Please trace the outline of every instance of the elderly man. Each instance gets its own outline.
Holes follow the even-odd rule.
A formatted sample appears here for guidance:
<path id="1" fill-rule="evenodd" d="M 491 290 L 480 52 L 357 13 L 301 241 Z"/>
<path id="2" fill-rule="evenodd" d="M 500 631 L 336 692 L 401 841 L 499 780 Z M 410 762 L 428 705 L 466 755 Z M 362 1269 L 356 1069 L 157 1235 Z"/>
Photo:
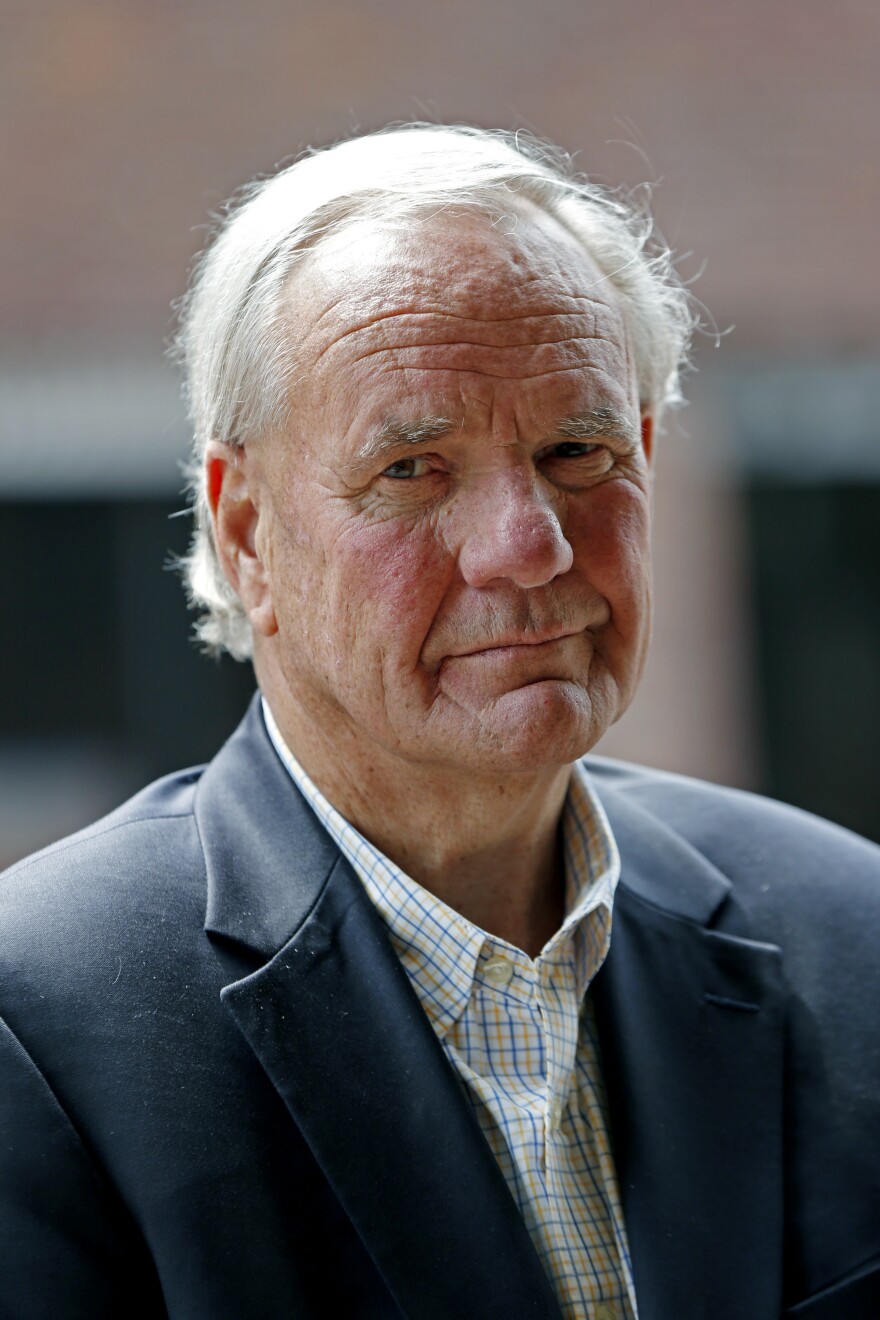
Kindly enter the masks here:
<path id="1" fill-rule="evenodd" d="M 205 642 L 252 659 L 262 695 L 211 765 L 161 780 L 102 822 L 11 871 L 3 889 L 2 1314 L 20 1320 L 107 1316 L 223 1320 L 323 1317 L 588 1317 L 593 1320 L 875 1319 L 880 1312 L 877 991 L 878 858 L 872 846 L 788 808 L 673 776 L 581 758 L 628 706 L 642 671 L 649 633 L 651 471 L 660 409 L 674 397 L 691 317 L 666 255 L 646 246 L 645 225 L 617 200 L 573 176 L 558 157 L 499 134 L 422 127 L 365 137 L 307 158 L 255 189 L 230 215 L 197 271 L 180 334 L 196 437 L 197 532 L 188 572 Z"/>

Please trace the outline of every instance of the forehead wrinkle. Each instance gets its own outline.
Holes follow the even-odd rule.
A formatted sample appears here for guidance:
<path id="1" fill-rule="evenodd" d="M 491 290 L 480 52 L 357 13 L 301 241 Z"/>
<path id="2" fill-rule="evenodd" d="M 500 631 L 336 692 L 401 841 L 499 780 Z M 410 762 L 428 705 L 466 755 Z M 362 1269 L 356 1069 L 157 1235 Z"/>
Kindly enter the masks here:
<path id="1" fill-rule="evenodd" d="M 615 315 L 613 307 L 606 302 L 578 294 L 577 300 L 585 302 L 589 307 L 560 311 L 557 306 L 534 312 L 503 315 L 479 315 L 475 313 L 456 312 L 440 307 L 403 308 L 377 314 L 348 327 L 320 348 L 314 359 L 315 366 L 331 351 L 341 346 L 354 336 L 381 330 L 385 323 L 406 319 L 414 328 L 427 329 L 423 323 L 435 321 L 446 325 L 451 321 L 489 328 L 497 326 L 502 340 L 506 329 L 522 324 L 524 335 L 529 331 L 524 322 L 552 322 L 583 321 L 589 309 L 592 313 L 591 324 L 595 333 L 568 336 L 540 341 L 550 343 L 563 342 L 565 338 L 596 339 L 611 338 L 599 333 L 596 328 L 602 318 Z M 486 347 L 509 347 L 526 346 L 535 342 L 524 337 L 520 344 L 497 343 Z M 312 324 L 307 333 L 307 338 L 316 331 L 320 323 L 329 312 L 325 310 Z M 483 341 L 460 340 L 450 341 L 439 340 L 430 342 L 457 342 L 484 347 Z"/>
<path id="2" fill-rule="evenodd" d="M 471 321 L 475 323 L 486 324 L 497 322 L 501 324 L 523 320 L 582 316 L 585 309 L 578 308 L 568 311 L 559 311 L 559 303 L 563 297 L 560 293 L 553 304 L 533 312 L 517 312 L 504 315 L 480 315 L 476 312 L 456 312 L 441 304 L 427 305 L 422 304 L 418 307 L 404 307 L 372 316 L 361 325 L 351 327 L 346 333 L 352 333 L 369 328 L 386 320 L 401 316 L 407 316 L 415 319 L 434 316 L 452 320 Z M 591 298 L 587 295 L 567 294 L 563 296 L 573 302 L 586 302 L 592 309 L 601 308 L 607 311 L 613 310 L 611 304 L 604 300 Z M 316 321 L 315 326 L 330 311 L 335 310 L 335 306 L 325 310 Z"/>
<path id="3" fill-rule="evenodd" d="M 471 375 L 478 375 L 493 379 L 506 380 L 529 380 L 549 376 L 573 373 L 581 374 L 587 371 L 596 372 L 605 377 L 609 376 L 607 366 L 593 363 L 581 363 L 575 366 L 559 366 L 540 371 L 524 372 L 514 375 L 509 372 L 495 372 L 481 368 L 459 368 L 447 366 L 432 367 L 428 366 L 390 365 L 382 369 L 387 375 L 396 372 L 441 373 L 464 376 Z"/>
<path id="4" fill-rule="evenodd" d="M 420 352 L 426 349 L 441 348 L 471 348 L 484 352 L 517 352 L 523 350 L 534 353 L 543 349 L 582 342 L 602 342 L 617 346 L 617 341 L 605 335 L 570 335 L 555 339 L 545 339 L 512 344 L 491 344 L 476 340 L 460 339 L 428 341 L 416 344 L 405 343 L 399 344 L 386 344 L 370 349 L 352 359 L 354 363 L 384 353 Z"/>

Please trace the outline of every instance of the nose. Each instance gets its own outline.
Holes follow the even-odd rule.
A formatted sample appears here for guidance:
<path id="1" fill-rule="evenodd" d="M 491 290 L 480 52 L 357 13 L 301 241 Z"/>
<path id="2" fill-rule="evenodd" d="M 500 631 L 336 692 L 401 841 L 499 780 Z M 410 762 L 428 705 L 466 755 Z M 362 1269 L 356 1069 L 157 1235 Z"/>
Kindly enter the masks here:
<path id="1" fill-rule="evenodd" d="M 466 582 L 473 587 L 483 587 L 496 580 L 508 580 L 523 588 L 542 586 L 569 570 L 573 561 L 572 549 L 563 532 L 552 494 L 539 488 L 539 479 L 532 482 L 519 474 L 508 473 L 497 479 L 500 489 L 482 489 L 469 507 L 466 533 L 462 540 L 459 555 L 459 568 Z"/>

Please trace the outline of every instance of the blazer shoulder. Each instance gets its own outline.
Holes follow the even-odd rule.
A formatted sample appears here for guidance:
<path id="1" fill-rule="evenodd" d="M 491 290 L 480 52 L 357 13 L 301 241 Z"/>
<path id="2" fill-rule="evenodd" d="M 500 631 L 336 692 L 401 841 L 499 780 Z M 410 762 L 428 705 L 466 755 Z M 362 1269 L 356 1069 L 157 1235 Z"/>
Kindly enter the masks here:
<path id="1" fill-rule="evenodd" d="M 71 963 L 74 949 L 87 962 L 91 951 L 100 958 L 101 945 L 111 934 L 142 945 L 165 919 L 182 912 L 189 891 L 196 910 L 204 917 L 204 861 L 193 814 L 194 791 L 202 772 L 200 767 L 164 777 L 144 789 L 97 822 L 21 860 L 0 875 L 0 944 L 6 969 L 27 968 L 29 976 L 43 959 L 58 969 Z"/>
<path id="2" fill-rule="evenodd" d="M 740 893 L 757 900 L 775 890 L 783 898 L 796 897 L 801 905 L 814 901 L 834 905 L 838 898 L 845 904 L 864 903 L 880 917 L 880 847 L 842 827 L 793 806 L 743 790 L 726 787 L 682 775 L 598 757 L 588 757 L 584 762 L 600 798 L 624 800 L 661 828 L 673 831 L 736 885 Z"/>
<path id="3" fill-rule="evenodd" d="M 71 850 L 74 857 L 81 848 L 86 850 L 103 837 L 134 823 L 171 819 L 192 813 L 195 788 L 206 766 L 197 766 L 167 775 L 151 783 L 107 814 L 81 829 L 54 842 L 14 863 L 0 874 L 2 881 L 10 880 L 35 866 L 50 864 L 52 859 Z"/>

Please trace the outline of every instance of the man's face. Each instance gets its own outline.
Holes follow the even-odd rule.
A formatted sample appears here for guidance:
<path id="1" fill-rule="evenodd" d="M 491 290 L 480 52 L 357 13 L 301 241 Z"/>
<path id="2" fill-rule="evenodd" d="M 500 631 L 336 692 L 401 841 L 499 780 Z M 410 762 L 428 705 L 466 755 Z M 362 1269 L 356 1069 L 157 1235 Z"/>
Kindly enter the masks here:
<path id="1" fill-rule="evenodd" d="M 562 765 L 587 751 L 630 702 L 643 666 L 650 618 L 649 473 L 630 354 L 615 293 L 579 244 L 553 219 L 530 211 L 508 233 L 477 217 L 443 217 L 398 228 L 362 223 L 321 247 L 295 281 L 290 327 L 298 368 L 288 429 L 258 442 L 262 489 L 260 533 L 278 633 L 256 638 L 257 673 L 297 718 L 343 734 L 365 753 L 384 751 L 406 762 L 498 773 Z"/>

